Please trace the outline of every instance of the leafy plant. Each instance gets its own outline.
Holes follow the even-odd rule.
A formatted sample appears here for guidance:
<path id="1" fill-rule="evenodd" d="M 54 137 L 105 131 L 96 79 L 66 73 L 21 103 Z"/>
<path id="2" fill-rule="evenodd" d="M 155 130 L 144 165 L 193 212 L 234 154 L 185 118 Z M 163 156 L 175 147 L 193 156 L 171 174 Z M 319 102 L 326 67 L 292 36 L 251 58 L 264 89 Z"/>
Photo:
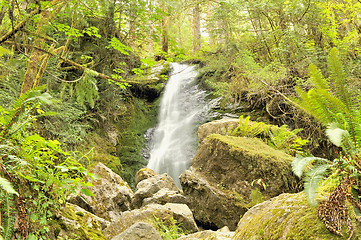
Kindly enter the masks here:
<path id="1" fill-rule="evenodd" d="M 320 180 L 322 180 L 327 173 L 333 172 L 336 177 L 341 179 L 339 185 L 331 194 L 327 200 L 320 203 L 318 207 L 318 215 L 322 219 L 329 230 L 337 235 L 342 236 L 342 225 L 346 225 L 350 234 L 352 235 L 352 227 L 345 203 L 346 200 L 352 204 L 358 209 L 361 210 L 359 198 L 360 194 L 359 187 L 359 182 L 361 167 L 360 163 L 361 113 L 359 106 L 360 102 L 360 93 L 351 89 L 337 49 L 333 48 L 330 52 L 328 58 L 328 64 L 330 75 L 330 79 L 325 79 L 319 70 L 312 63 L 310 66 L 310 80 L 314 87 L 310 91 L 306 92 L 297 87 L 296 90 L 300 97 L 300 99 L 296 101 L 296 105 L 316 118 L 327 127 L 326 134 L 331 142 L 342 149 L 342 151 L 339 158 L 332 161 L 313 157 L 300 158 L 296 158 L 293 163 L 293 169 L 296 175 L 301 176 L 307 166 L 312 168 L 306 171 L 305 186 L 305 191 L 308 195 L 311 204 L 316 205 L 315 198 L 315 190 L 319 185 Z M 323 163 L 319 165 L 310 165 L 311 161 L 316 161 Z"/>
<path id="2" fill-rule="evenodd" d="M 168 220 L 165 221 L 161 220 L 155 216 L 154 217 L 153 224 L 156 229 L 160 234 L 163 240 L 164 239 L 177 239 L 183 235 L 186 235 L 181 227 L 181 224 L 179 223 L 172 217 Z"/>
<path id="3" fill-rule="evenodd" d="M 250 116 L 244 117 L 242 114 L 239 118 L 239 124 L 237 128 L 236 127 L 232 133 L 233 136 L 254 137 L 255 137 L 265 132 L 268 127 L 269 126 L 262 122 L 251 122 L 250 120 Z"/>

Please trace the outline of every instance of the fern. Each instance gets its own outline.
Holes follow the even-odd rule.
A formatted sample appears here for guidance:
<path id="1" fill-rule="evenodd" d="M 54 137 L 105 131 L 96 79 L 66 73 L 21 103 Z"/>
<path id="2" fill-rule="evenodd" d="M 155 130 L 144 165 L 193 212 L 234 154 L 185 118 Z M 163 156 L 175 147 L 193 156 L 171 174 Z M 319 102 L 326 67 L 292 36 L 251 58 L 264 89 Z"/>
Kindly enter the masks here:
<path id="1" fill-rule="evenodd" d="M 11 195 L 10 197 L 5 191 L 1 196 L 2 206 L 3 206 L 2 211 L 3 215 L 1 216 L 3 217 L 2 226 L 3 227 L 2 236 L 4 240 L 8 240 L 12 239 L 14 232 L 14 224 L 15 220 L 14 215 L 15 215 L 14 206 L 14 202 Z"/>
<path id="2" fill-rule="evenodd" d="M 306 174 L 304 186 L 304 190 L 308 198 L 308 200 L 311 206 L 316 206 L 317 204 L 316 197 L 316 190 L 318 187 L 320 182 L 326 174 L 331 165 L 329 164 L 325 164 L 316 167 L 307 172 Z"/>
<path id="3" fill-rule="evenodd" d="M 263 133 L 268 129 L 268 125 L 262 122 L 259 122 L 255 123 L 250 121 L 250 116 L 247 116 L 245 119 L 243 115 L 242 114 L 239 118 L 239 125 L 232 133 L 233 136 L 253 137 L 254 137 Z"/>
<path id="4" fill-rule="evenodd" d="M 18 195 L 18 194 L 11 185 L 9 181 L 6 179 L 2 177 L 0 177 L 0 186 L 4 191 L 5 189 L 5 192 L 9 194 L 13 194 Z"/>
<path id="5" fill-rule="evenodd" d="M 307 167 L 308 166 L 309 166 L 315 161 L 317 161 L 326 164 L 330 162 L 326 159 L 316 157 L 310 156 L 312 157 L 302 157 L 301 155 L 297 155 L 293 161 L 292 164 L 292 169 L 296 176 L 301 177 L 304 173 Z"/>

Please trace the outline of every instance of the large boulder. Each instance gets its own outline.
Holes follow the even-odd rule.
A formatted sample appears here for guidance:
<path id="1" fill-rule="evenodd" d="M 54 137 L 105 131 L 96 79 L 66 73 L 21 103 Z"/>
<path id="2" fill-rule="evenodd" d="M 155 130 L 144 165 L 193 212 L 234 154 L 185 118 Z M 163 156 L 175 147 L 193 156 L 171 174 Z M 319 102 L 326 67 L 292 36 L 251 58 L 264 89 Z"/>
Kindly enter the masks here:
<path id="1" fill-rule="evenodd" d="M 109 226 L 110 222 L 107 221 L 79 207 L 79 206 L 67 203 L 61 212 L 60 218 L 57 222 L 58 228 L 56 228 L 52 231 L 58 233 L 53 237 L 64 239 L 80 239 L 99 240 L 106 239 L 102 233 L 102 230 Z"/>
<path id="2" fill-rule="evenodd" d="M 139 208 L 146 204 L 142 203 L 144 199 L 148 199 L 145 201 L 148 203 L 154 202 L 158 202 L 155 200 L 153 201 L 148 198 L 152 198 L 154 194 L 155 194 L 162 189 L 167 189 L 169 193 L 169 191 L 171 191 L 175 192 L 175 194 L 179 194 L 180 190 L 176 185 L 174 181 L 167 173 L 160 175 L 159 174 L 145 179 L 141 181 L 137 184 L 136 190 L 134 196 L 132 200 L 132 207 L 135 208 Z M 163 200 L 167 199 L 167 197 L 163 197 Z M 162 199 L 161 198 L 159 202 L 160 204 Z M 173 194 L 174 195 L 172 192 L 171 195 Z"/>
<path id="3" fill-rule="evenodd" d="M 167 203 L 176 203 L 187 204 L 187 201 L 185 196 L 183 195 L 178 191 L 170 190 L 166 188 L 163 188 L 153 195 L 153 196 L 143 199 L 142 207 L 143 206 L 153 203 L 159 204 L 163 205 Z"/>
<path id="4" fill-rule="evenodd" d="M 112 239 L 113 240 L 162 240 L 161 236 L 160 235 L 157 231 L 152 225 L 143 222 L 139 222 L 134 224 L 123 232 Z"/>
<path id="5" fill-rule="evenodd" d="M 250 240 L 267 239 L 278 239 L 282 240 L 289 239 L 311 239 L 318 240 L 327 239 L 331 240 L 335 239 L 349 239 L 349 234 L 344 233 L 344 237 L 340 237 L 327 230 L 324 224 L 317 216 L 317 209 L 308 205 L 307 198 L 303 192 L 295 194 L 284 194 L 259 204 L 251 208 L 240 220 L 234 239 L 246 239 Z M 352 239 L 359 239 L 360 235 L 360 226 L 354 222 L 355 227 L 355 231 Z"/>
<path id="6" fill-rule="evenodd" d="M 94 174 L 100 178 L 93 180 L 89 181 L 94 185 L 88 189 L 95 195 L 93 196 L 89 196 L 82 194 L 75 196 L 71 196 L 68 201 L 79 206 L 100 217 L 110 221 L 113 221 L 121 216 L 121 212 L 126 211 L 131 209 L 131 200 L 134 194 L 127 183 L 118 175 L 101 163 L 99 163 L 90 171 Z"/>
<path id="7" fill-rule="evenodd" d="M 160 175 L 153 170 L 148 168 L 143 168 L 141 169 L 136 173 L 135 178 L 135 183 L 136 185 L 140 182 L 144 180 L 152 177 L 156 175 Z"/>
<path id="8" fill-rule="evenodd" d="M 104 230 L 104 235 L 110 239 L 115 236 L 121 233 L 134 224 L 138 222 L 143 222 L 150 223 L 154 222 L 155 218 L 161 221 L 169 221 L 173 219 L 177 221 L 185 232 L 195 232 L 199 230 L 194 220 L 192 213 L 186 204 L 178 204 L 168 203 L 164 205 L 154 204 L 148 205 L 140 209 L 137 209 L 130 211 L 123 212 L 120 218 L 116 221 L 111 223 L 109 227 Z"/>
<path id="9" fill-rule="evenodd" d="M 244 214 L 249 208 L 256 204 L 285 192 L 293 192 L 297 191 L 298 182 L 297 178 L 293 175 L 291 168 L 292 157 L 267 145 L 259 139 L 251 138 L 225 136 L 214 134 L 205 138 L 198 148 L 190 169 L 181 175 L 180 180 L 185 195 L 196 220 L 207 226 L 220 228 L 227 225 L 231 230 L 235 230 L 240 216 Z"/>
<path id="10" fill-rule="evenodd" d="M 238 127 L 240 119 L 228 118 L 230 119 L 225 119 L 217 120 L 203 124 L 198 129 L 197 134 L 199 142 L 200 144 L 203 140 L 203 139 L 212 134 L 229 135 L 231 135 L 234 130 Z"/>

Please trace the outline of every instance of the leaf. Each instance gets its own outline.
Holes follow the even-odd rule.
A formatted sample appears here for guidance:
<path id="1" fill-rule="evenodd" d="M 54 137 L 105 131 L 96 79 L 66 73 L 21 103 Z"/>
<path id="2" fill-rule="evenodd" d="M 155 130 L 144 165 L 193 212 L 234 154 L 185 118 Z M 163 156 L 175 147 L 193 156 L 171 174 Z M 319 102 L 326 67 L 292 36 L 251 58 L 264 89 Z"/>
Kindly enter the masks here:
<path id="1" fill-rule="evenodd" d="M 11 185 L 11 183 L 6 179 L 2 177 L 0 177 L 0 187 L 4 189 L 8 194 L 14 194 L 18 196 L 18 194 Z"/>
<path id="2" fill-rule="evenodd" d="M 81 193 L 82 193 L 87 196 L 94 196 L 94 195 L 89 189 L 83 188 L 81 189 Z"/>
<path id="3" fill-rule="evenodd" d="M 309 157 L 304 157 L 300 155 L 297 155 L 291 165 L 292 165 L 292 170 L 295 174 L 296 176 L 301 177 L 303 174 L 308 164 L 309 164 L 314 161 L 318 161 L 326 163 L 330 162 L 326 159 L 311 156 Z"/>
<path id="4" fill-rule="evenodd" d="M 330 167 L 332 165 L 328 164 L 324 164 L 314 168 L 307 172 L 304 185 L 304 190 L 308 198 L 308 202 L 309 202 L 311 206 L 316 206 L 317 202 L 315 198 L 316 196 L 316 190 L 320 181 L 321 180 L 322 180 L 325 174 Z"/>
<path id="5" fill-rule="evenodd" d="M 335 145 L 341 148 L 343 140 L 349 136 L 349 135 L 348 131 L 337 127 L 337 124 L 333 123 L 331 124 L 330 124 L 326 130 L 326 134 L 330 141 Z"/>
<path id="6" fill-rule="evenodd" d="M 0 46 L 0 57 L 4 56 L 5 55 L 10 55 L 13 53 L 11 51 L 5 48 Z"/>

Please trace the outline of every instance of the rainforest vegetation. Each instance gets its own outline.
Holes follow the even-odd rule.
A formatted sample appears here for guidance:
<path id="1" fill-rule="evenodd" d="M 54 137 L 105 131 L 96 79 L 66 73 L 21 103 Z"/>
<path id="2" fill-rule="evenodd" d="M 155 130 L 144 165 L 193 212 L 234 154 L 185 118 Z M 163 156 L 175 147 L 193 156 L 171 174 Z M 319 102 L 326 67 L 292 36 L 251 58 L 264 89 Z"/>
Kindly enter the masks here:
<path id="1" fill-rule="evenodd" d="M 96 162 L 102 162 L 131 183 L 136 171 L 147 163 L 140 154 L 144 145 L 143 132 L 155 124 L 157 113 L 157 101 L 167 76 L 166 62 L 183 62 L 200 64 L 199 79 L 201 86 L 216 98 L 220 97 L 220 111 L 241 115 L 250 115 L 251 119 L 288 127 L 309 143 L 305 146 L 290 153 L 297 157 L 293 165 L 295 175 L 305 175 L 305 189 L 309 194 L 310 202 L 314 202 L 315 189 L 325 177 L 331 176 L 335 187 L 330 199 L 319 204 L 319 215 L 330 231 L 341 235 L 342 225 L 351 229 L 345 201 L 351 202 L 359 210 L 361 158 L 360 152 L 361 124 L 360 96 L 361 58 L 361 2 L 356 0 L 123 0 L 0 0 L 0 183 L 1 239 L 52 239 L 54 232 L 52 225 L 68 194 L 79 191 L 90 196 L 86 179 L 95 178 L 86 169 Z M 149 77 L 151 69 L 161 63 L 166 67 L 159 75 L 161 81 L 155 82 Z M 281 141 L 288 138 L 288 134 L 278 137 Z"/>

